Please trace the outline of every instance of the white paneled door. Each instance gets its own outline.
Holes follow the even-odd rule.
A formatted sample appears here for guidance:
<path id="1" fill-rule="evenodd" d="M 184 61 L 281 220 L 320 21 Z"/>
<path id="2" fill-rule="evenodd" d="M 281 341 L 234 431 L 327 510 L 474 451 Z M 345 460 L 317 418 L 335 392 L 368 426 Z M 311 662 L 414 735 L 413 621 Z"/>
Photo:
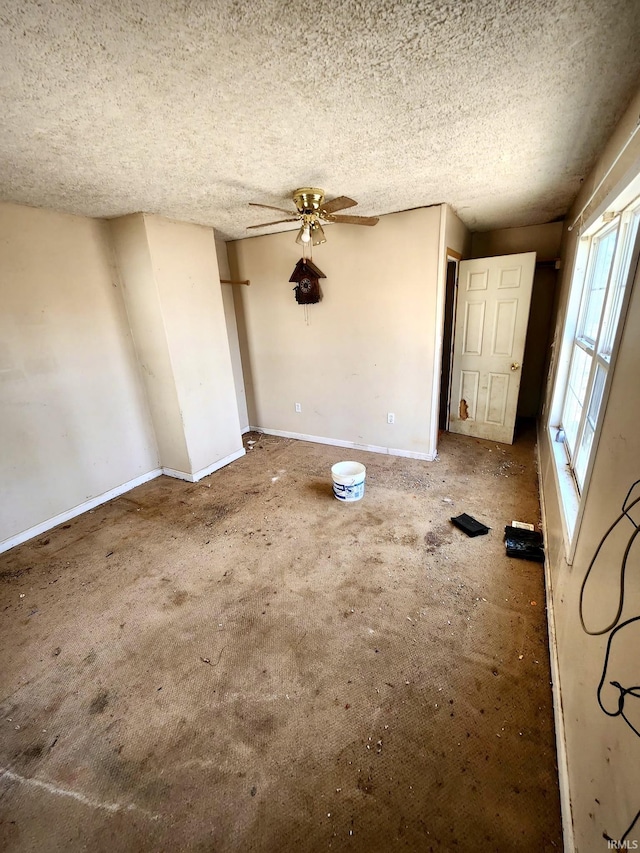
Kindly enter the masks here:
<path id="1" fill-rule="evenodd" d="M 464 261 L 460 262 L 454 344 L 449 431 L 509 444 L 513 443 L 513 438 L 536 256 L 533 252 Z"/>

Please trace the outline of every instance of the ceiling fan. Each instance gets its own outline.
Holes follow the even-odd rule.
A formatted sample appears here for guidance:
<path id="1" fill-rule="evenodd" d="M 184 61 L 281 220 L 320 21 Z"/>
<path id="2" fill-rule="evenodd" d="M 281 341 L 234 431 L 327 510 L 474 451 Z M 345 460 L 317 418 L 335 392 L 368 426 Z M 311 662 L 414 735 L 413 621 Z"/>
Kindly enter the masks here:
<path id="1" fill-rule="evenodd" d="M 324 189 L 310 187 L 304 187 L 293 191 L 292 198 L 297 211 L 255 203 L 248 203 L 252 206 L 274 210 L 289 215 L 293 217 L 255 225 L 248 226 L 249 229 L 261 228 L 270 225 L 300 221 L 301 227 L 296 239 L 296 243 L 316 245 L 326 242 L 326 238 L 320 221 L 332 223 L 340 223 L 372 226 L 378 223 L 378 217 L 372 217 L 336 214 L 337 211 L 356 206 L 357 202 L 345 196 L 340 196 L 325 203 Z"/>

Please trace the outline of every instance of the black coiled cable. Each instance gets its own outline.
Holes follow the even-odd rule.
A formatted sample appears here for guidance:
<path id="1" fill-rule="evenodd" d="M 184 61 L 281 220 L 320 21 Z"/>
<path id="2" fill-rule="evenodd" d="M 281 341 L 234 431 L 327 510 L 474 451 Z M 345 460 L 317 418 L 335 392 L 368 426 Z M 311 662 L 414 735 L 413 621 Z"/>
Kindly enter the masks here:
<path id="1" fill-rule="evenodd" d="M 640 497 L 636 498 L 628 507 L 626 504 L 633 489 L 640 483 L 638 479 L 631 486 L 624 500 L 621 513 L 611 525 L 601 539 L 588 567 L 580 589 L 579 614 L 581 625 L 584 631 L 591 636 L 600 636 L 612 630 L 618 623 L 624 607 L 625 585 L 626 572 L 628 556 L 634 541 L 640 532 L 640 528 L 628 514 L 631 509 L 640 502 Z M 609 535 L 615 527 L 626 515 L 635 528 L 628 542 L 622 560 L 620 571 L 620 594 L 617 612 L 612 622 L 606 627 L 600 630 L 594 631 L 588 629 L 585 624 L 583 603 L 585 588 L 593 567 L 603 545 Z"/>

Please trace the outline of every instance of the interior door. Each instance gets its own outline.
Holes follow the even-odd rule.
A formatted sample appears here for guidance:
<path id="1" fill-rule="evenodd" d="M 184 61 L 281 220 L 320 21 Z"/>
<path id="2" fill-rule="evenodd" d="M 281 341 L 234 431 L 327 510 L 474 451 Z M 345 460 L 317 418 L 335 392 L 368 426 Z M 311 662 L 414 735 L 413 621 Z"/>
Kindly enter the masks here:
<path id="1" fill-rule="evenodd" d="M 536 256 L 533 252 L 464 261 L 460 263 L 454 346 L 449 431 L 509 444 L 513 443 L 513 438 Z"/>

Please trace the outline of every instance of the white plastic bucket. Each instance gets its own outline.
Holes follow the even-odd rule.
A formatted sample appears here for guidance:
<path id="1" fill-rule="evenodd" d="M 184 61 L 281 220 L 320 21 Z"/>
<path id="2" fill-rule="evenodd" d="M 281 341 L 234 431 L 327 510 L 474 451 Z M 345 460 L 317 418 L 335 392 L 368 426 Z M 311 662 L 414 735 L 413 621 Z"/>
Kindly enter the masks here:
<path id="1" fill-rule="evenodd" d="M 366 471 L 365 466 L 360 463 L 352 461 L 343 461 L 332 466 L 331 471 L 333 482 L 333 489 L 334 495 L 339 501 L 350 502 L 360 500 L 364 495 Z"/>

